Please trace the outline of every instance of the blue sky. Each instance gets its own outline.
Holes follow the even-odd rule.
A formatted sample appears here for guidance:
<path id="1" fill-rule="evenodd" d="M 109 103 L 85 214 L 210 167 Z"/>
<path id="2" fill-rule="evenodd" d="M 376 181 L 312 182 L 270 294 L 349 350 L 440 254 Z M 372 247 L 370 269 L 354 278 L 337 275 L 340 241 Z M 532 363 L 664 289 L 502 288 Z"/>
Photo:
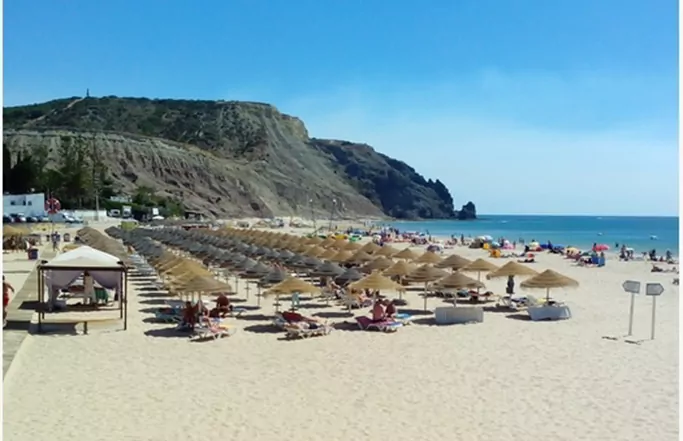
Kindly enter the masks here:
<path id="1" fill-rule="evenodd" d="M 676 0 L 449 0 L 317 0 L 136 0 L 96 1 L 6 0 L 4 7 L 4 104 L 15 105 L 83 94 L 88 87 L 94 96 L 110 95 L 208 99 L 240 99 L 272 103 L 282 111 L 303 118 L 312 136 L 364 142 L 391 156 L 406 161 L 427 177 L 439 178 L 449 187 L 457 205 L 473 200 L 482 213 L 541 213 L 677 215 L 678 209 L 678 9 Z"/>

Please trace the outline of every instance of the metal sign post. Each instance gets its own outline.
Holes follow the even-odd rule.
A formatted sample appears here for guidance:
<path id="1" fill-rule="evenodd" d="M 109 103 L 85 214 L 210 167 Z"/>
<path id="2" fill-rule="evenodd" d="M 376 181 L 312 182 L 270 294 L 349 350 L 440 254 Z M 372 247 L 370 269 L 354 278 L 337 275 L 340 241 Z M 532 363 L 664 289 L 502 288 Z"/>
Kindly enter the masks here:
<path id="1" fill-rule="evenodd" d="M 638 281 L 626 280 L 622 285 L 625 292 L 631 293 L 630 309 L 629 314 L 629 319 L 628 332 L 627 336 L 632 336 L 633 321 L 634 317 L 635 296 L 640 293 L 641 283 Z"/>
<path id="2" fill-rule="evenodd" d="M 656 298 L 664 292 L 663 286 L 659 283 L 646 283 L 646 295 L 647 295 L 652 297 L 652 309 L 651 332 L 651 340 L 654 340 L 655 336 L 655 330 L 656 308 Z"/>

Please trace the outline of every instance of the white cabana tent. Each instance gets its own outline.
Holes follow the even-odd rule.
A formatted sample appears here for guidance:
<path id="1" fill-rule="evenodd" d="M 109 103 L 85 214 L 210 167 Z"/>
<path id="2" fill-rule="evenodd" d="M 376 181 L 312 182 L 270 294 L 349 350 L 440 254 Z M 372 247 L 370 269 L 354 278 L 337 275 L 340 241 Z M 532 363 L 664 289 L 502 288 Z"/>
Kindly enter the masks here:
<path id="1" fill-rule="evenodd" d="M 50 301 L 55 300 L 60 290 L 69 286 L 87 272 L 90 277 L 104 288 L 114 290 L 119 301 L 120 318 L 124 319 L 124 330 L 127 329 L 127 270 L 124 264 L 117 257 L 87 246 L 80 247 L 64 253 L 47 262 L 43 260 L 38 268 L 38 292 L 39 310 L 38 319 L 39 331 L 42 327 L 42 321 L 45 317 L 45 290 L 47 289 Z"/>

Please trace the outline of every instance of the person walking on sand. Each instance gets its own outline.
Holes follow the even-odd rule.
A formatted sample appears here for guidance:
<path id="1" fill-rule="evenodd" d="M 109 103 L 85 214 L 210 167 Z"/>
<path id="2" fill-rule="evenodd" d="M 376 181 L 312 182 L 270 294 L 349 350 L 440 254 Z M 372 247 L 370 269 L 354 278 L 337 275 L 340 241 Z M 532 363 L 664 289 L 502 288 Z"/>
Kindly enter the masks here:
<path id="1" fill-rule="evenodd" d="M 60 250 L 59 245 L 60 240 L 60 236 L 58 232 L 54 232 L 52 236 L 52 248 L 53 252 L 58 253 L 59 253 Z"/>
<path id="2" fill-rule="evenodd" d="M 7 323 L 7 308 L 9 304 L 10 300 L 10 292 L 15 293 L 14 287 L 8 282 L 7 282 L 5 277 L 3 274 L 3 329 Z"/>

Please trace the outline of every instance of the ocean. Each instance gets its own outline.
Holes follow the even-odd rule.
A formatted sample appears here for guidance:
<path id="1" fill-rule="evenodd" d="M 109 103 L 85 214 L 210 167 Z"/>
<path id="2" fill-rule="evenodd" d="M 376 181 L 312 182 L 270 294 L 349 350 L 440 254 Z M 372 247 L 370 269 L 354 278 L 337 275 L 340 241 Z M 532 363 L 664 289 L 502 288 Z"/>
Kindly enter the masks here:
<path id="1" fill-rule="evenodd" d="M 658 254 L 662 254 L 667 250 L 671 250 L 673 254 L 679 255 L 679 217 L 630 217 L 608 216 L 540 216 L 508 215 L 481 215 L 479 220 L 471 221 L 451 221 L 447 220 L 427 221 L 396 221 L 388 224 L 402 231 L 415 231 L 443 237 L 454 235 L 476 236 L 489 235 L 495 239 L 503 237 L 511 241 L 517 241 L 522 237 L 527 243 L 534 239 L 542 243 L 549 241 L 553 243 L 587 249 L 596 243 L 609 245 L 613 252 L 616 243 L 634 248 L 638 252 L 656 249 Z"/>

